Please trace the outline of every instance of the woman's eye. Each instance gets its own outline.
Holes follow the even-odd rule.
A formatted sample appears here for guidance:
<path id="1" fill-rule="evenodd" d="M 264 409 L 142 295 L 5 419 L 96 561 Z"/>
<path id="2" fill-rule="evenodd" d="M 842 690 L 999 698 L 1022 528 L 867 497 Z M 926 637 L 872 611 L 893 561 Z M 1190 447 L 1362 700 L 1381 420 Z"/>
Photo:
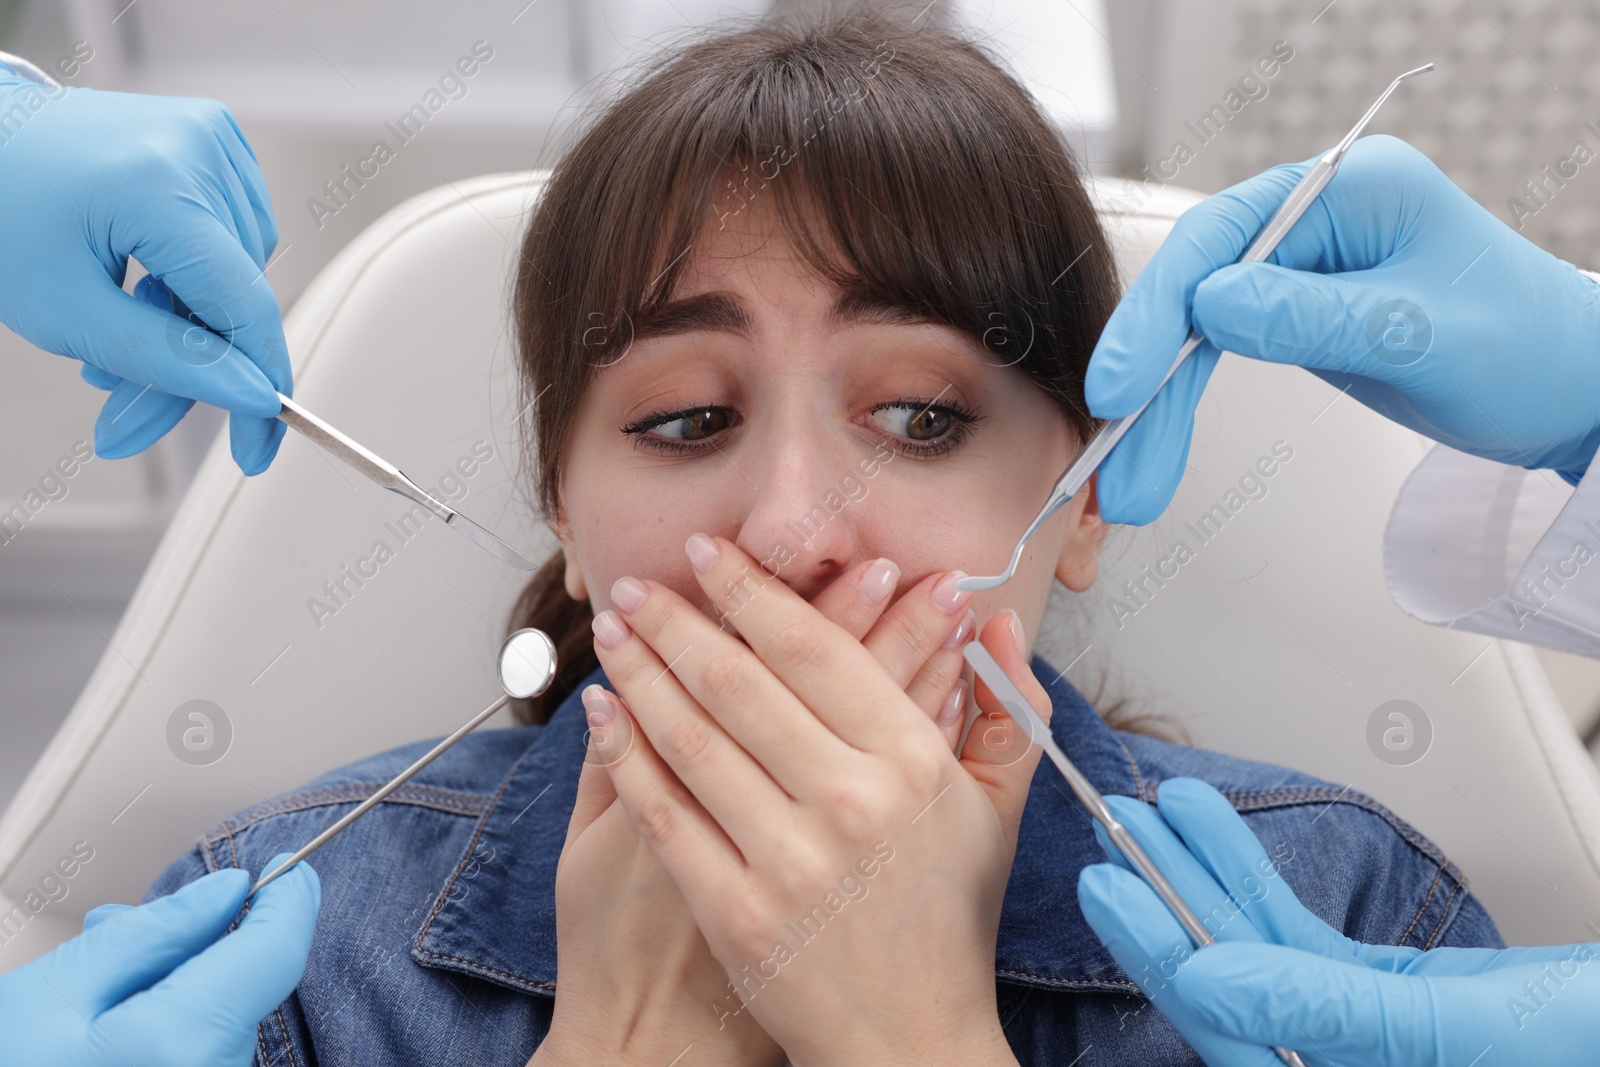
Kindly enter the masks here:
<path id="1" fill-rule="evenodd" d="M 656 425 L 653 429 L 663 437 L 681 440 L 699 440 L 710 437 L 731 425 L 726 409 L 710 407 L 685 413 L 668 421 Z"/>
<path id="2" fill-rule="evenodd" d="M 686 453 L 698 450 L 703 442 L 735 424 L 731 409 L 715 406 L 702 406 L 694 408 L 655 413 L 622 427 L 622 433 L 635 437 L 634 446 L 670 453 Z"/>
<path id="3" fill-rule="evenodd" d="M 984 417 L 955 404 L 935 404 L 929 399 L 907 398 L 878 405 L 871 410 L 870 417 L 875 428 L 898 439 L 900 454 L 921 458 L 929 458 L 947 453 L 964 442 L 969 434 L 971 425 Z M 738 414 L 729 408 L 713 405 L 653 413 L 623 427 L 621 432 L 634 438 L 634 446 L 667 454 L 686 455 L 703 450 L 706 442 L 739 423 Z"/>
<path id="4" fill-rule="evenodd" d="M 900 403 L 874 409 L 872 414 L 874 425 L 886 432 L 908 438 L 914 441 L 934 441 L 947 434 L 954 421 L 953 414 L 946 410 Z"/>
<path id="5" fill-rule="evenodd" d="M 874 427 L 903 440 L 899 453 L 917 458 L 931 458 L 948 453 L 963 444 L 969 437 L 972 425 L 985 417 L 954 403 L 936 404 L 929 400 L 908 398 L 879 405 L 872 409 L 871 416 Z"/>

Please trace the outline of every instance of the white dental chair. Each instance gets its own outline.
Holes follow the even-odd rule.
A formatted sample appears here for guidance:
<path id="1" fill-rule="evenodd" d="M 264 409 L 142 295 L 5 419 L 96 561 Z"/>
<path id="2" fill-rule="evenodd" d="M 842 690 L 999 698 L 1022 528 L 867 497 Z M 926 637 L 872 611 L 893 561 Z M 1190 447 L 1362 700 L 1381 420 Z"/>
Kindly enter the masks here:
<path id="1" fill-rule="evenodd" d="M 1437 842 L 1465 872 L 1511 944 L 1594 940 L 1584 921 L 1600 917 L 1600 778 L 1570 728 L 1531 649 L 1411 620 L 1384 590 L 1381 540 L 1391 500 L 1427 445 L 1303 372 L 1226 357 L 1205 397 L 1186 479 L 1169 514 L 1151 528 L 1115 532 L 1096 591 L 1076 599 L 1058 588 L 1038 650 L 1092 697 L 1109 669 L 1107 693 L 1179 721 L 1197 744 L 1301 769 L 1377 797 Z M 522 577 L 433 521 L 407 540 L 391 530 L 408 506 L 290 432 L 271 471 L 248 481 L 233 466 L 222 434 L 197 477 L 84 693 L 0 822 L 0 973 L 76 934 L 86 909 L 108 901 L 137 902 L 149 882 L 209 824 L 348 761 L 450 731 L 499 694 L 491 662 Z M 340 253 L 287 317 L 299 400 L 430 487 L 462 458 L 493 448 L 493 458 L 469 477 L 461 510 L 539 560 L 555 543 L 522 494 L 508 297 L 520 233 L 541 174 L 487 175 L 422 195 L 389 213 Z M 1094 182 L 1126 280 L 1133 277 L 1195 195 L 1164 188 L 1129 214 L 1138 197 L 1119 181 Z M 1402 767 L 1380 760 L 1367 740 L 1370 715 L 1391 698 L 1412 701 L 1432 722 L 1432 745 L 1422 759 Z M 1294 451 L 1203 544 L 1187 529 L 1281 441 Z M 198 699 L 222 709 L 209 740 L 181 706 Z M 382 539 L 394 554 L 356 583 L 345 575 Z M 81 841 L 94 851 L 68 878 L 40 884 Z M 1183 565 L 1161 564 L 1179 538 L 1194 552 Z M 1121 583 L 1143 579 L 1145 593 L 1132 600 Z M 199 752 L 179 759 L 185 729 Z"/>

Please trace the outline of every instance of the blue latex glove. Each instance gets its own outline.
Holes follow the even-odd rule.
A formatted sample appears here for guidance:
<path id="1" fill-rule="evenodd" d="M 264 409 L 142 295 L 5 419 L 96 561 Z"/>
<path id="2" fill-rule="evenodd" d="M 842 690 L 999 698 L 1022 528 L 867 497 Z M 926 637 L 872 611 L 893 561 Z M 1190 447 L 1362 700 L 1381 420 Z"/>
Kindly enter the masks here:
<path id="1" fill-rule="evenodd" d="M 1194 325 L 1205 338 L 1100 469 L 1096 496 L 1108 522 L 1146 524 L 1167 508 L 1186 465 L 1196 405 L 1221 349 L 1268 361 L 1300 365 L 1387 417 L 1457 449 L 1517 466 L 1554 468 L 1575 485 L 1600 443 L 1600 288 L 1571 265 L 1534 246 L 1462 192 L 1421 153 L 1391 136 L 1356 140 L 1333 179 L 1264 264 L 1235 263 L 1313 161 L 1273 168 L 1187 210 L 1111 316 L 1089 363 L 1084 391 L 1092 414 L 1103 419 L 1131 414 L 1155 389 Z"/>
<path id="2" fill-rule="evenodd" d="M 247 475 L 261 472 L 270 464 L 285 431 L 274 389 L 291 394 L 291 374 L 277 301 L 261 271 L 277 242 L 277 231 L 260 168 L 231 114 L 216 101 L 37 86 L 0 66 L 0 115 L 12 116 L 0 133 L 0 321 L 40 348 L 81 360 L 86 381 L 111 392 L 95 425 L 96 454 L 117 459 L 143 450 L 177 424 L 196 399 L 229 409 L 232 455 Z M 121 290 L 130 255 L 151 272 L 131 296 Z"/>
<path id="3" fill-rule="evenodd" d="M 1271 1047 L 1292 1048 L 1317 1067 L 1448 1067 L 1593 1063 L 1600 1044 L 1600 944 L 1514 949 L 1415 949 L 1361 944 L 1330 928 L 1301 905 L 1243 820 L 1213 787 L 1193 779 L 1172 779 L 1158 789 L 1159 813 L 1128 797 L 1106 798 L 1219 942 L 1198 952 L 1160 900 L 1101 839 L 1115 863 L 1086 866 L 1079 879 L 1080 904 L 1087 920 L 1114 957 L 1212 1067 L 1271 1067 L 1280 1063 Z M 1336 862 L 1336 857 L 1301 856 L 1295 862 Z"/>
<path id="4" fill-rule="evenodd" d="M 321 895 L 319 879 L 304 861 L 258 892 L 239 927 L 222 936 L 239 911 L 251 880 L 246 871 L 231 869 L 210 873 L 170 895 L 136 908 L 112 904 L 87 913 L 81 936 L 0 978 L 0 1065 L 7 1067 L 248 1067 L 254 1057 L 257 1024 L 293 991 L 305 967 Z M 267 870 L 288 857 L 275 857 Z"/>

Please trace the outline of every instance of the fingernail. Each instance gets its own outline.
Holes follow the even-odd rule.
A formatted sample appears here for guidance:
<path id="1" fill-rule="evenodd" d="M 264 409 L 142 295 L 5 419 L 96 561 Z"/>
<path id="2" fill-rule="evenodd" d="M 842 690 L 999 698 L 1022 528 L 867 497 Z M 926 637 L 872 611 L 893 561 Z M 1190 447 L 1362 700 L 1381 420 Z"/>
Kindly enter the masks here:
<path id="1" fill-rule="evenodd" d="M 937 583 L 932 592 L 931 597 L 936 606 L 946 614 L 954 614 L 972 597 L 972 591 L 957 588 L 956 583 L 967 575 L 961 571 L 953 571 Z"/>
<path id="2" fill-rule="evenodd" d="M 975 612 L 969 607 L 961 622 L 945 641 L 942 647 L 949 649 L 958 647 L 966 641 L 975 627 Z"/>
<path id="3" fill-rule="evenodd" d="M 898 566 L 889 559 L 879 558 L 873 562 L 863 574 L 857 586 L 858 592 L 874 607 L 882 606 L 896 587 L 900 572 Z"/>
<path id="4" fill-rule="evenodd" d="M 1027 654 L 1022 622 L 1014 609 L 1007 609 L 1009 614 L 1008 625 L 1014 638 L 1019 655 L 1026 660 Z"/>
<path id="5" fill-rule="evenodd" d="M 592 623 L 592 631 L 602 647 L 608 650 L 614 649 L 628 638 L 630 631 L 625 621 L 614 611 L 606 610 L 596 615 Z"/>
<path id="6" fill-rule="evenodd" d="M 688 538 L 685 545 L 686 552 L 696 572 L 703 574 L 717 561 L 720 551 L 715 541 L 703 533 L 696 532 Z"/>
<path id="7" fill-rule="evenodd" d="M 642 604 L 648 593 L 647 587 L 641 582 L 630 576 L 625 576 L 616 580 L 611 590 L 611 599 L 624 612 L 632 613 Z"/>
<path id="8" fill-rule="evenodd" d="M 936 722 L 941 727 L 948 727 L 959 721 L 964 707 L 967 686 L 965 680 L 958 680 L 951 692 L 937 713 Z"/>
<path id="9" fill-rule="evenodd" d="M 587 713 L 590 728 L 597 729 L 605 727 L 612 721 L 613 713 L 610 702 L 603 689 L 598 683 L 592 683 L 582 691 L 581 698 Z"/>

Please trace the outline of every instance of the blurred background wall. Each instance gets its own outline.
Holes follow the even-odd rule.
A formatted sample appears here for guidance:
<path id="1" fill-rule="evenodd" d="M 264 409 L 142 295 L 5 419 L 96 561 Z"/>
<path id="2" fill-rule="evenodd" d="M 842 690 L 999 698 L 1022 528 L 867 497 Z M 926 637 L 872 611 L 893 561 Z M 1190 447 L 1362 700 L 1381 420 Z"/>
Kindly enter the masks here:
<path id="1" fill-rule="evenodd" d="M 1584 142 L 1600 156 L 1600 65 L 1587 60 L 1600 36 L 1600 8 L 1541 0 L 987 0 L 895 4 L 909 19 L 959 23 L 981 36 L 1026 79 L 1090 170 L 1213 192 L 1277 163 L 1304 159 L 1334 142 L 1394 74 L 1431 59 L 1440 67 L 1383 112 L 1374 128 L 1414 142 L 1481 203 L 1551 252 L 1585 266 L 1600 266 L 1600 160 L 1536 198 L 1524 187 Z M 70 75 L 69 84 L 124 91 L 213 97 L 229 104 L 261 162 L 282 232 L 266 274 L 285 310 L 335 252 L 379 215 L 418 192 L 472 175 L 550 165 L 593 103 L 636 61 L 721 18 L 754 18 L 771 0 L 187 0 L 0 0 L 0 48 Z M 0 545 L 0 805 L 4 803 L 69 708 L 99 656 L 176 502 L 223 418 L 197 405 L 177 431 L 143 455 L 119 461 L 94 460 L 18 535 Z M 0 509 L 20 499 L 58 459 L 89 440 L 102 395 L 79 381 L 75 362 L 42 353 L 0 328 Z M 332 200 L 323 185 L 357 162 L 456 60 L 489 55 L 465 86 L 355 194 Z M 1593 664 L 1551 654 L 1545 659 L 1580 732 L 1595 725 L 1600 673 Z M 1261 57 L 1278 57 L 1276 74 L 1244 86 L 1245 105 L 1219 120 L 1214 109 Z M 373 442 L 403 464 L 405 442 Z M 774 0 L 796 8 L 822 0 Z"/>

